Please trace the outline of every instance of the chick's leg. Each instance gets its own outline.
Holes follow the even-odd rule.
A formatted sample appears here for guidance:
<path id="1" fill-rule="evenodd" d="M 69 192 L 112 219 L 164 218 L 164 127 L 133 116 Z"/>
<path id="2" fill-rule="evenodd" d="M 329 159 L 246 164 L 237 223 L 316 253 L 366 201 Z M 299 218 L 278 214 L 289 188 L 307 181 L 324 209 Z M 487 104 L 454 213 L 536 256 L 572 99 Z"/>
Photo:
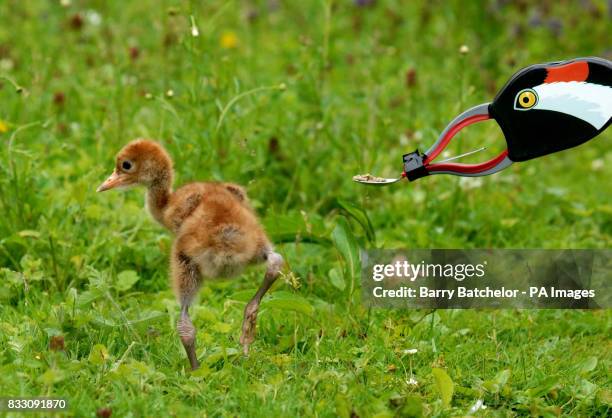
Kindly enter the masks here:
<path id="1" fill-rule="evenodd" d="M 240 338 L 240 342 L 243 346 L 244 355 L 248 355 L 250 345 L 254 340 L 255 336 L 256 322 L 259 306 L 262 298 L 272 285 L 277 278 L 283 265 L 283 259 L 281 255 L 274 252 L 267 253 L 267 271 L 266 271 L 263 283 L 249 303 L 245 307 L 242 329 L 242 333 Z"/>
<path id="2" fill-rule="evenodd" d="M 177 324 L 177 329 L 188 358 L 192 370 L 195 370 L 199 368 L 199 364 L 196 353 L 196 330 L 188 314 L 188 305 L 182 305 L 181 310 L 181 316 Z"/>
<path id="3" fill-rule="evenodd" d="M 172 263 L 172 275 L 175 292 L 181 305 L 181 309 L 180 318 L 177 323 L 177 330 L 193 371 L 200 367 L 196 354 L 196 330 L 189 316 L 188 309 L 199 287 L 199 272 L 197 267 L 190 258 L 181 252 L 177 252 L 173 258 Z"/>

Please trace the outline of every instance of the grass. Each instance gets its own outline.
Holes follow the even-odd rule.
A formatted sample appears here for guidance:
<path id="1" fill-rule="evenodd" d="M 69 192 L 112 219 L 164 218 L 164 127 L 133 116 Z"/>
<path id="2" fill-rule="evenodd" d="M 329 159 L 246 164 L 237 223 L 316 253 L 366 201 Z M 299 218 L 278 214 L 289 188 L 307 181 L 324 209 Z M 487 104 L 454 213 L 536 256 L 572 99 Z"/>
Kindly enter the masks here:
<path id="1" fill-rule="evenodd" d="M 65 396 L 73 416 L 92 416 L 108 407 L 115 416 L 299 416 L 464 416 L 479 398 L 487 407 L 475 416 L 602 416 L 610 414 L 610 311 L 414 311 L 366 310 L 360 303 L 354 275 L 343 259 L 341 236 L 370 248 L 611 248 L 612 231 L 610 131 L 580 148 L 517 165 L 493 177 L 465 181 L 442 175 L 385 188 L 360 187 L 349 180 L 355 173 L 399 174 L 402 153 L 427 147 L 450 119 L 470 106 L 489 101 L 515 71 L 529 64 L 581 56 L 609 56 L 609 10 L 603 0 L 583 3 L 544 1 L 538 7 L 488 2 L 379 1 L 367 7 L 348 1 L 262 2 L 181 1 L 133 2 L 73 1 L 65 8 L 58 1 L 0 1 L 0 396 Z M 211 283 L 202 289 L 193 317 L 198 330 L 199 356 L 205 366 L 192 375 L 174 329 L 179 309 L 167 285 L 167 257 L 172 239 L 144 213 L 142 191 L 97 195 L 94 190 L 112 170 L 114 153 L 129 140 L 141 136 L 160 139 L 175 158 L 178 184 L 199 178 L 244 183 L 268 230 L 291 268 L 274 288 L 259 317 L 258 338 L 248 359 L 237 354 L 243 303 L 259 284 L 263 271 L 255 268 L 237 280 Z M 473 160 L 480 160 L 505 148 L 501 134 L 493 122 L 468 128 L 453 145 L 452 154 L 487 145 Z M 373 225 L 365 229 L 350 214 L 353 207 Z M 455 384 L 451 402 L 444 400 L 448 382 Z M 467 54 L 458 53 L 462 43 L 470 47 Z"/>

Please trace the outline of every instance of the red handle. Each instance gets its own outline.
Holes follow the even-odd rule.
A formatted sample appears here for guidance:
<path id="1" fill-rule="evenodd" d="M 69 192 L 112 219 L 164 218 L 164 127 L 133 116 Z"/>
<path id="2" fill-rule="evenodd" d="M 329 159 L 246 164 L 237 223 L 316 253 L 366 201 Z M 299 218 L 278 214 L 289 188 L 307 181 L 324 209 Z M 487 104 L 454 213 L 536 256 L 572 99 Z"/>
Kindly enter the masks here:
<path id="1" fill-rule="evenodd" d="M 462 129 L 472 124 L 482 121 L 490 119 L 489 114 L 478 114 L 465 118 L 455 125 L 451 127 L 431 153 L 426 157 L 423 163 L 428 172 L 455 172 L 461 174 L 473 174 L 483 172 L 492 169 L 502 162 L 508 156 L 508 150 L 504 151 L 496 157 L 485 162 L 477 164 L 446 163 L 434 164 L 431 163 L 446 147 L 454 136 Z"/>
<path id="2" fill-rule="evenodd" d="M 471 174 L 477 173 L 489 170 L 501 163 L 508 155 L 508 151 L 505 150 L 494 158 L 482 163 L 476 164 L 445 163 L 437 164 L 431 164 L 426 167 L 429 172 L 452 171 L 460 173 Z"/>

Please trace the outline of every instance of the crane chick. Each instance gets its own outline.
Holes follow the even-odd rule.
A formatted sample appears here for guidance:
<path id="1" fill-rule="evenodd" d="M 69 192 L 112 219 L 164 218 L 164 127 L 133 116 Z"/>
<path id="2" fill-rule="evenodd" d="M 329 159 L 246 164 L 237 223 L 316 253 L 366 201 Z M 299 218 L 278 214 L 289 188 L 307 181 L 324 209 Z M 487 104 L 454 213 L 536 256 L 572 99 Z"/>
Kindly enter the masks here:
<path id="1" fill-rule="evenodd" d="M 240 340 L 244 354 L 248 354 L 249 346 L 254 340 L 257 314 L 261 299 L 277 278 L 283 263 L 283 258 L 276 252 L 251 207 L 246 193 L 242 187 L 232 183 L 200 182 L 187 184 L 173 191 L 173 163 L 167 151 L 159 144 L 153 141 L 140 139 L 129 143 L 117 154 L 115 168 L 109 178 L 97 188 L 98 192 L 140 184 L 148 189 L 146 199 L 148 209 L 155 220 L 175 234 L 175 238 L 170 257 L 170 269 L 172 286 L 181 307 L 180 319 L 177 324 L 177 330 L 193 371 L 199 367 L 196 352 L 196 330 L 189 316 L 188 310 L 202 282 L 207 279 L 232 277 L 238 275 L 246 266 L 266 262 L 267 268 L 262 285 L 245 308 Z"/>

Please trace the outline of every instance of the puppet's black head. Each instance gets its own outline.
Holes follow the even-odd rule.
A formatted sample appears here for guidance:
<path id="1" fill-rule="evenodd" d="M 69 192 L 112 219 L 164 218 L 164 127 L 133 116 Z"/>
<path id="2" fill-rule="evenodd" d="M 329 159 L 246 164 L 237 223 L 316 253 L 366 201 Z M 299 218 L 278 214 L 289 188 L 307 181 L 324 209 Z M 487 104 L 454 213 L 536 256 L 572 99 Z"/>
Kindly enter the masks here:
<path id="1" fill-rule="evenodd" d="M 562 62 L 533 65 L 518 72 L 503 88 L 489 107 L 489 113 L 497 121 L 504 133 L 508 146 L 508 157 L 513 161 L 523 161 L 579 145 L 601 133 L 612 122 L 612 62 L 598 58 L 584 58 Z"/>

